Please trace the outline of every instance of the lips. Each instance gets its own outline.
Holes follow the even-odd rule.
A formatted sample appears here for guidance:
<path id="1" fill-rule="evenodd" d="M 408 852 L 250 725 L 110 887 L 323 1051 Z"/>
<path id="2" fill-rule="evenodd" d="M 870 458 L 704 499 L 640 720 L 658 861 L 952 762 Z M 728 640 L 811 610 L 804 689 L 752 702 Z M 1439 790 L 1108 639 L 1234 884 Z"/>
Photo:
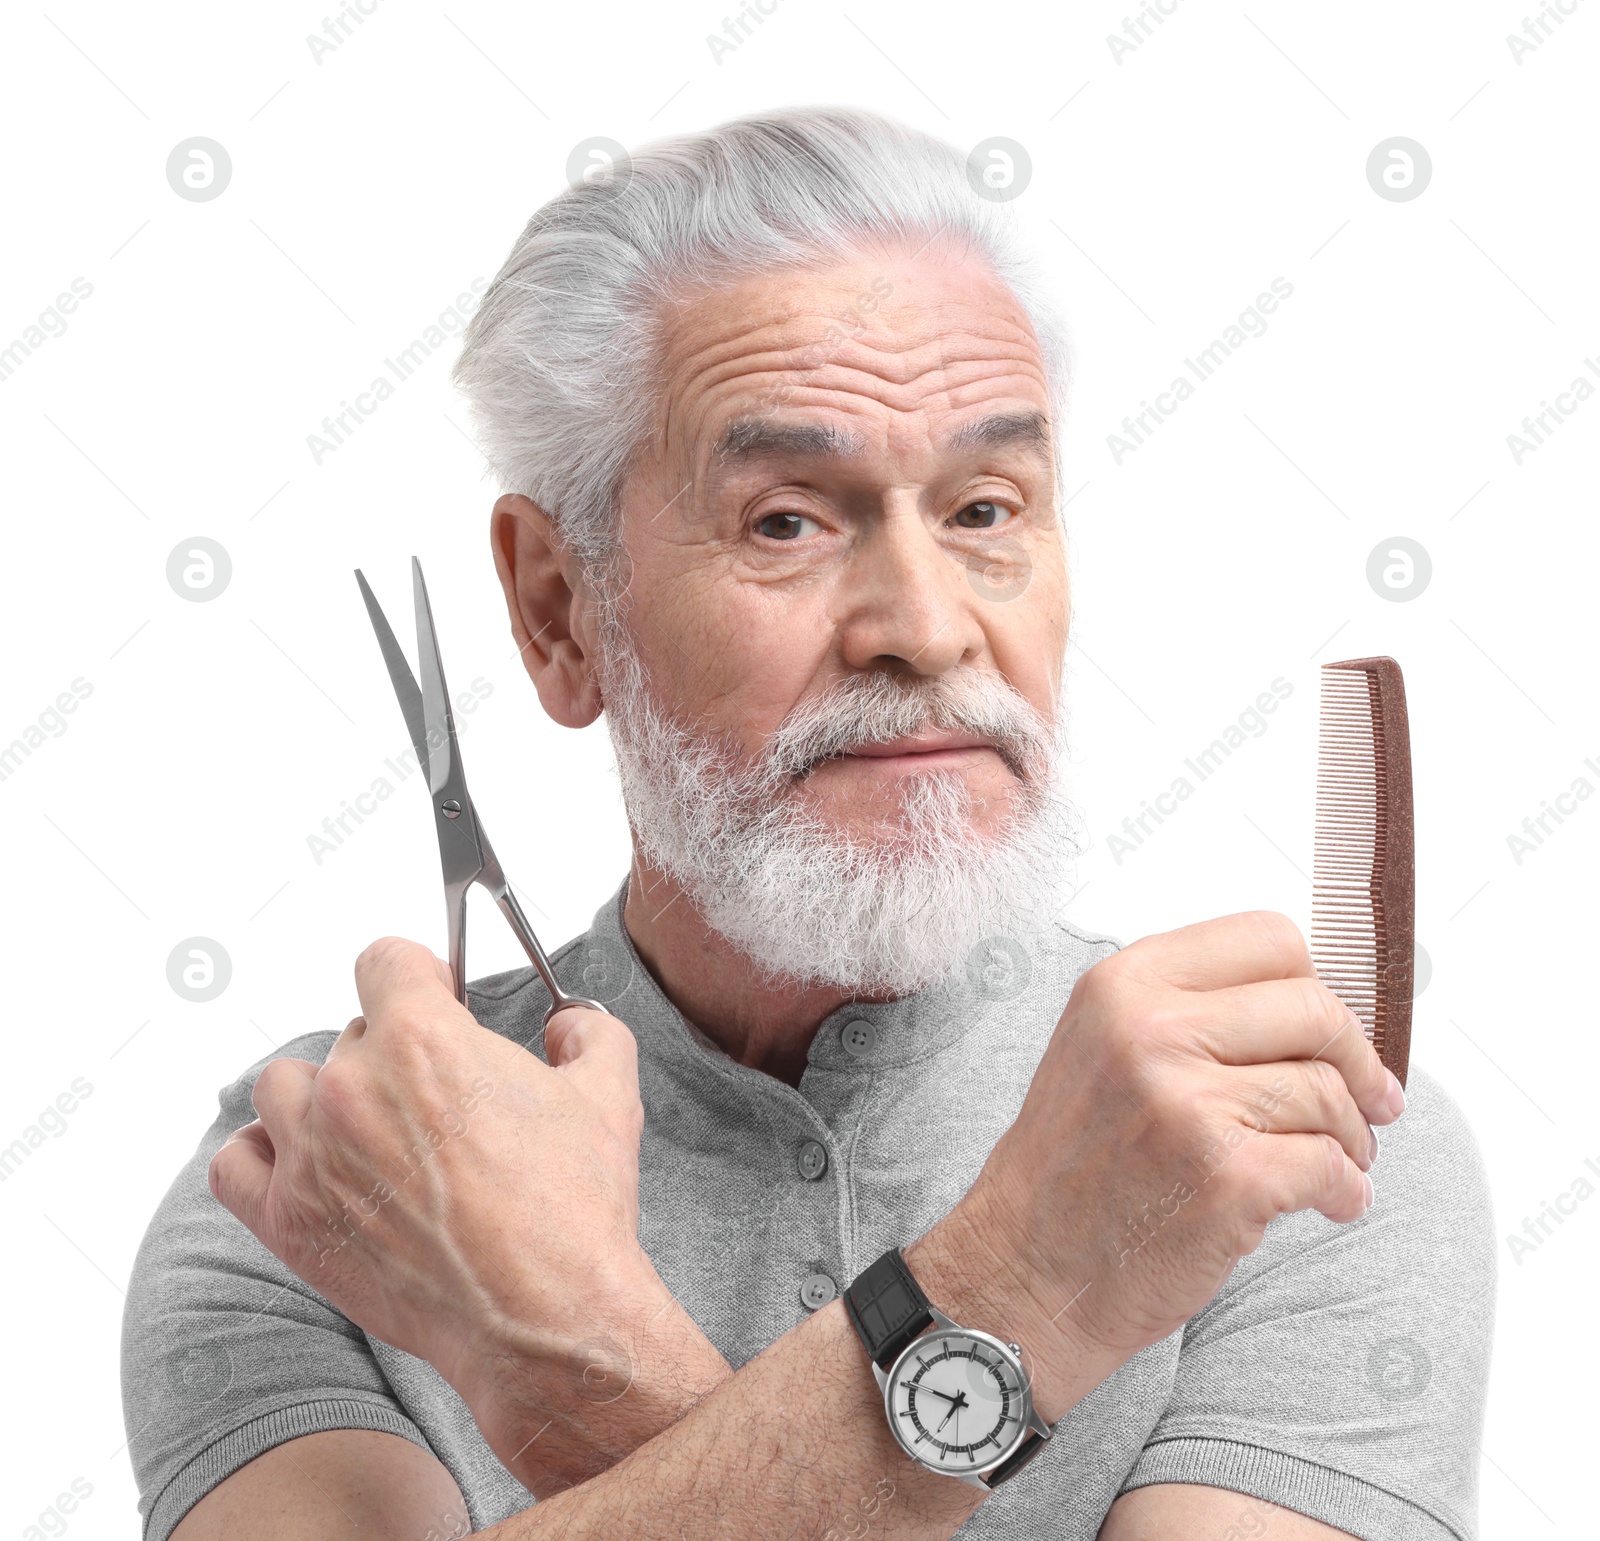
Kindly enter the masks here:
<path id="1" fill-rule="evenodd" d="M 851 756 L 876 759 L 935 754 L 956 751 L 994 748 L 988 740 L 971 735 L 951 734 L 922 734 L 882 743 L 861 745 L 848 752 Z"/>

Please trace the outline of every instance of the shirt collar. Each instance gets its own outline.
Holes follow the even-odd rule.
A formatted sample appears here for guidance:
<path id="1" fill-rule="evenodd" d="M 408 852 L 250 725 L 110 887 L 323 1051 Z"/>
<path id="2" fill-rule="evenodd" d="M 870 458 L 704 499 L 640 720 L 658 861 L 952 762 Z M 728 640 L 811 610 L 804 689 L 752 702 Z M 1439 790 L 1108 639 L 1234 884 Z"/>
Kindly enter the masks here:
<path id="1" fill-rule="evenodd" d="M 1047 938 L 981 943 L 960 970 L 919 992 L 889 1002 L 846 1002 L 821 1021 L 808 1048 L 808 1067 L 832 1071 L 899 1069 L 929 1058 L 990 1019 L 994 1007 L 1026 993 L 1037 984 L 1030 961 Z M 628 887 L 626 879 L 596 913 L 591 928 L 561 960 L 563 984 L 571 991 L 598 999 L 633 1030 L 641 1052 L 700 1067 L 710 1063 L 755 1076 L 762 1073 L 737 1064 L 666 997 L 628 935 L 623 916 Z M 995 970 L 1009 981 L 996 986 Z M 870 1033 L 851 1027 L 865 1022 Z"/>

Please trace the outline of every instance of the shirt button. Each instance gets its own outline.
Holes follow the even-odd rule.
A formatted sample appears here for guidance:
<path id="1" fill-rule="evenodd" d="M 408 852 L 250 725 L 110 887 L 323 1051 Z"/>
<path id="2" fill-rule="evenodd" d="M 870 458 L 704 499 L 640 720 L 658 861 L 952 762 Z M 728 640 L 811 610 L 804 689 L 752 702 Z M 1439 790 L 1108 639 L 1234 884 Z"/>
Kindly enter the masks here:
<path id="1" fill-rule="evenodd" d="M 821 1178 L 827 1170 L 828 1160 L 826 1148 L 815 1140 L 806 1142 L 800 1147 L 797 1164 L 800 1175 L 807 1181 L 815 1181 Z"/>
<path id="2" fill-rule="evenodd" d="M 869 1055 L 875 1044 L 877 1034 L 873 1023 L 863 1019 L 856 1019 L 845 1023 L 841 1031 L 841 1042 L 846 1051 L 855 1057 L 860 1058 Z"/>
<path id="3" fill-rule="evenodd" d="M 821 1272 L 808 1275 L 802 1282 L 800 1289 L 800 1297 L 803 1304 L 810 1310 L 817 1310 L 834 1299 L 837 1293 L 837 1287 L 834 1280 L 826 1274 Z"/>

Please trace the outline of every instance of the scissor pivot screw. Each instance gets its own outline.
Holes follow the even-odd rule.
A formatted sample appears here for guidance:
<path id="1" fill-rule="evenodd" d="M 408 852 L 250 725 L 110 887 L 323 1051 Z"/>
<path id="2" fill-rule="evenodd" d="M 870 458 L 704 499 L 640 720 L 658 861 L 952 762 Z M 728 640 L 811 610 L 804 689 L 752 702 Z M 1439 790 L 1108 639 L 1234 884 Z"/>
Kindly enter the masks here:
<path id="1" fill-rule="evenodd" d="M 462 810 L 461 803 L 453 798 L 442 803 L 442 810 L 446 817 L 453 819 L 459 816 Z"/>

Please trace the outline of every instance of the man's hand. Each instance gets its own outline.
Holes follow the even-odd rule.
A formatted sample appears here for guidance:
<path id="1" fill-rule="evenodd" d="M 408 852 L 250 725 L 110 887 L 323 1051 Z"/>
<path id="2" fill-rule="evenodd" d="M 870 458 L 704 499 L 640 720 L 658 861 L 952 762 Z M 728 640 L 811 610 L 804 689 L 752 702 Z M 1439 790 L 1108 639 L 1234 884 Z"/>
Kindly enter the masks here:
<path id="1" fill-rule="evenodd" d="M 1343 1002 L 1319 982 L 1299 928 L 1281 914 L 1248 912 L 1142 939 L 1088 970 L 1078 981 L 1015 1122 L 996 1145 L 968 1196 L 907 1257 L 973 1311 L 998 1310 L 1032 1355 L 1035 1396 L 1049 1422 L 1083 1390 L 1064 1367 L 1099 1360 L 1112 1366 L 1175 1331 L 1212 1298 L 1276 1216 L 1310 1207 L 1340 1223 L 1358 1218 L 1370 1204 L 1369 1168 L 1377 1145 L 1369 1125 L 1393 1122 L 1404 1097 Z"/>
<path id="2" fill-rule="evenodd" d="M 356 963 L 361 1015 L 348 1024 L 321 1067 L 294 1058 L 271 1061 L 254 1085 L 258 1121 L 234 1133 L 210 1164 L 211 1190 L 276 1256 L 366 1332 L 433 1364 L 465 1400 L 497 1455 L 539 1496 L 609 1468 L 731 1371 L 667 1289 L 638 1242 L 638 1160 L 643 1120 L 633 1036 L 618 1019 L 579 1007 L 557 1013 L 544 1036 L 549 1063 L 484 1028 L 454 999 L 446 966 L 419 944 L 388 937 L 368 946 Z"/>

